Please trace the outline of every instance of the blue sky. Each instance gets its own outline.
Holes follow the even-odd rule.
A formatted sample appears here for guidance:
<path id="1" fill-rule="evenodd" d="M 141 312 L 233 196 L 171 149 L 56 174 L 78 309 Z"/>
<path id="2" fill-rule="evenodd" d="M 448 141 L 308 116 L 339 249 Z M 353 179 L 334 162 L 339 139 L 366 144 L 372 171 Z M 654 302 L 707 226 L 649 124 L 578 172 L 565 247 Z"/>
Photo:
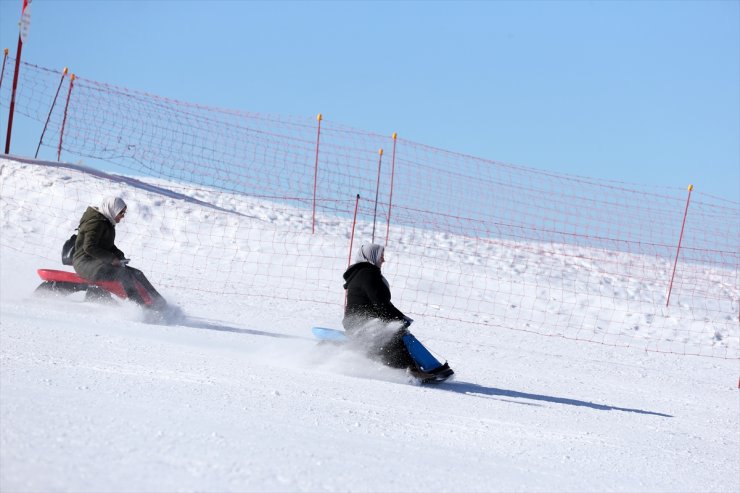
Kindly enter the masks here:
<path id="1" fill-rule="evenodd" d="M 317 2 L 34 0 L 30 36 L 22 51 L 24 61 L 51 68 L 67 67 L 78 76 L 199 104 L 263 113 L 304 116 L 322 113 L 327 120 L 379 133 L 396 133 L 409 140 L 485 158 L 552 171 L 662 187 L 685 187 L 692 182 L 696 190 L 740 202 L 740 1 L 583 2 Z M 0 48 L 8 47 L 14 57 L 22 0 L 0 0 Z M 34 154 L 37 137 L 26 142 L 13 140 L 12 154 Z M 4 141 L 7 112 L 1 114 Z"/>

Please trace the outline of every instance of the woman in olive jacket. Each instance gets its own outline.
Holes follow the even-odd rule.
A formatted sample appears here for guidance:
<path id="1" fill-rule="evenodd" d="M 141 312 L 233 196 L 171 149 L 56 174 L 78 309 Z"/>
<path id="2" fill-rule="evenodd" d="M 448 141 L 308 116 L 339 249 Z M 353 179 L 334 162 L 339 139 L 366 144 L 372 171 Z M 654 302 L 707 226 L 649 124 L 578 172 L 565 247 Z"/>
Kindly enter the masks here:
<path id="1" fill-rule="evenodd" d="M 414 368 L 415 364 L 402 339 L 407 332 L 407 327 L 413 321 L 392 304 L 390 288 L 387 281 L 380 271 L 384 260 L 384 247 L 376 244 L 364 244 L 357 252 L 354 263 L 347 270 L 344 275 L 347 300 L 344 317 L 342 323 L 349 337 L 361 341 L 366 345 L 371 356 L 379 358 L 384 364 L 396 368 Z"/>
<path id="2" fill-rule="evenodd" d="M 167 304 L 164 300 L 149 282 L 141 271 L 126 266 L 126 260 L 123 252 L 115 246 L 116 231 L 115 227 L 125 216 L 127 209 L 127 204 L 119 197 L 111 197 L 104 199 L 100 207 L 88 207 L 83 214 L 78 228 L 73 265 L 75 271 L 82 277 L 91 281 L 120 281 L 129 299 L 143 306 L 151 308 L 160 308 Z M 149 295 L 151 303 L 146 303 L 140 294 L 136 286 L 137 281 Z"/>

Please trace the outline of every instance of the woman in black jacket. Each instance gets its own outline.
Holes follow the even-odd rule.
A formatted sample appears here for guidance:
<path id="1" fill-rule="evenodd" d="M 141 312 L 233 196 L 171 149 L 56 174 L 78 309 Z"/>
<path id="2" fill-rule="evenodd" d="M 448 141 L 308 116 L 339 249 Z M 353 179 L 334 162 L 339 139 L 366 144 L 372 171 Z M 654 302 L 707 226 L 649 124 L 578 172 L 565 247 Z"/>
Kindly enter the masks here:
<path id="1" fill-rule="evenodd" d="M 415 368 L 415 365 L 402 339 L 412 321 L 392 304 L 389 284 L 380 271 L 384 260 L 384 247 L 376 244 L 364 244 L 357 252 L 354 262 L 344 274 L 347 299 L 344 318 L 342 323 L 349 337 L 360 341 L 367 346 L 371 356 L 378 358 L 386 365 L 396 368 Z"/>

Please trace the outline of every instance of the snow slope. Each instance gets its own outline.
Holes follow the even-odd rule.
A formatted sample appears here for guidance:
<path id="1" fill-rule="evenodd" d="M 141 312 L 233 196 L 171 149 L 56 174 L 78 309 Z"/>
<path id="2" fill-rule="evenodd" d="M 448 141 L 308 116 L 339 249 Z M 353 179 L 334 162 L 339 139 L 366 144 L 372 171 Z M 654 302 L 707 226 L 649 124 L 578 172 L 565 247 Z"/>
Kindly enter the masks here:
<path id="1" fill-rule="evenodd" d="M 313 325 L 339 326 L 342 306 L 319 302 L 327 286 L 308 283 L 297 300 L 268 295 L 283 288 L 267 284 L 261 293 L 180 289 L 177 279 L 167 279 L 156 260 L 136 255 L 156 240 L 155 221 L 164 206 L 198 225 L 217 207 L 232 210 L 227 198 L 201 190 L 185 192 L 204 203 L 186 202 L 128 182 L 109 183 L 109 189 L 122 191 L 132 206 L 125 221 L 152 228 L 120 229 L 117 243 L 185 315 L 162 325 L 147 324 L 139 308 L 125 304 L 110 307 L 83 303 L 79 294 L 65 298 L 34 297 L 38 267 L 62 268 L 56 260 L 58 247 L 90 198 L 84 183 L 67 180 L 65 188 L 41 187 L 74 219 L 55 228 L 44 209 L 26 206 L 40 201 L 24 188 L 10 186 L 10 171 L 32 183 L 57 183 L 60 170 L 0 162 L 0 491 L 32 491 L 740 491 L 740 413 L 737 384 L 740 367 L 738 360 L 649 353 L 464 323 L 448 324 L 437 318 L 417 316 L 413 332 L 457 371 L 456 381 L 433 387 L 410 384 L 403 373 L 380 367 L 351 352 L 317 346 L 308 329 Z M 261 217 L 265 228 L 293 220 L 284 214 L 269 211 L 269 204 L 254 203 L 243 214 Z M 187 239 L 167 246 L 171 259 L 187 259 L 193 245 Z M 274 255 L 272 266 L 285 260 L 285 253 L 262 248 L 261 255 Z M 334 240 L 328 235 L 307 246 L 330 248 Z M 229 280 L 204 277 L 205 287 Z M 398 255 L 396 260 L 413 266 L 414 257 Z M 224 221 L 225 238 L 234 222 Z M 333 268 L 332 275 L 341 275 L 342 265 Z"/>

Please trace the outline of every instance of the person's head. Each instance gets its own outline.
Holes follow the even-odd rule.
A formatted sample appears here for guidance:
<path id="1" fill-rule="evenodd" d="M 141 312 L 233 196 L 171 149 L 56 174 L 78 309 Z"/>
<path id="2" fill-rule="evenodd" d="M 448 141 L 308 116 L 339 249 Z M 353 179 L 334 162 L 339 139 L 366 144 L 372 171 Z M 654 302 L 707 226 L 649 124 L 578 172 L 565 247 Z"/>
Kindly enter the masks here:
<path id="1" fill-rule="evenodd" d="M 98 209 L 100 213 L 101 213 L 114 225 L 120 222 L 123 218 L 127 210 L 127 206 L 123 199 L 119 197 L 108 197 L 103 200 L 101 205 Z"/>
<path id="2" fill-rule="evenodd" d="M 384 247 L 377 244 L 364 244 L 356 251 L 355 262 L 368 262 L 380 268 L 385 260 L 384 257 Z"/>

